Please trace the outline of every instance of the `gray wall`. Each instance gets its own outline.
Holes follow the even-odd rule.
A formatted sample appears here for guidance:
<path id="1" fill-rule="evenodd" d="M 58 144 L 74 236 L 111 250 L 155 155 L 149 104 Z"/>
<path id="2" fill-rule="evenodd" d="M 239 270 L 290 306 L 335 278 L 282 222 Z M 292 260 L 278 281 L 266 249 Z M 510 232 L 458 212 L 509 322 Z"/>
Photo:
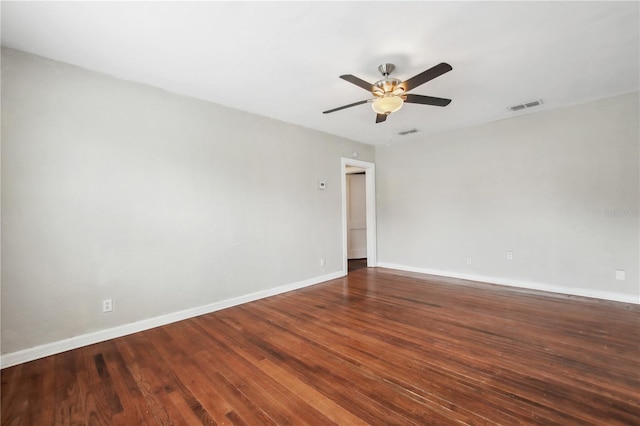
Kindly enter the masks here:
<path id="1" fill-rule="evenodd" d="M 334 273 L 342 269 L 340 159 L 357 150 L 364 161 L 374 161 L 373 147 L 3 48 L 2 57 L 2 354 L 16 351 Z M 569 290 L 603 296 L 618 295 L 639 299 L 639 173 L 638 94 L 630 94 L 569 108 L 538 113 L 376 149 L 379 260 L 382 264 Z M 101 314 L 101 300 L 114 298 L 114 313 Z M 614 269 L 626 269 L 627 281 L 614 280 Z M 327 179 L 327 191 L 317 191 L 317 179 Z M 514 251 L 514 260 L 506 261 L 505 251 Z"/>
<path id="2" fill-rule="evenodd" d="M 556 109 L 410 141 L 376 149 L 378 217 L 378 259 L 384 265 L 416 270 L 420 269 L 515 284 L 639 302 L 639 147 L 638 94 L 634 93 L 562 109 Z M 615 269 L 626 269 L 626 281 L 615 280 Z M 506 260 L 506 251 L 513 251 L 513 261 Z M 466 263 L 466 256 L 472 257 L 472 265 Z"/>
<path id="3" fill-rule="evenodd" d="M 130 82 L 4 48 L 2 58 L 2 354 L 15 351 L 333 273 L 342 269 L 340 158 L 358 150 L 361 160 L 373 161 L 374 147 Z M 101 313 L 101 300 L 113 297 L 115 309 L 110 315 Z M 327 191 L 317 190 L 317 179 L 326 179 Z M 320 267 L 320 257 L 326 258 L 325 268 Z"/>

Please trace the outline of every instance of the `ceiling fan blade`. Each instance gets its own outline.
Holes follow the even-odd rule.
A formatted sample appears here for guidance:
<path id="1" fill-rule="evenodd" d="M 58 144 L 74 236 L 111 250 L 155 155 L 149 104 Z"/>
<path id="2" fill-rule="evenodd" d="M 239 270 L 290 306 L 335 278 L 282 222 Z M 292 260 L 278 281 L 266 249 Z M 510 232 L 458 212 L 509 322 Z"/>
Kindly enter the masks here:
<path id="1" fill-rule="evenodd" d="M 326 114 L 334 112 L 351 107 L 363 104 L 369 102 L 369 100 L 364 100 L 362 101 L 361 101 L 346 105 L 332 109 L 328 110 L 323 112 L 323 114 Z"/>
<path id="2" fill-rule="evenodd" d="M 341 75 L 340 78 L 349 82 L 366 90 L 370 92 L 372 92 L 374 87 L 372 84 L 365 81 L 353 75 Z"/>
<path id="3" fill-rule="evenodd" d="M 441 63 L 409 79 L 402 83 L 405 89 L 405 91 L 409 91 L 443 74 L 452 70 L 451 65 L 445 63 Z"/>
<path id="4" fill-rule="evenodd" d="M 384 122 L 386 120 L 387 116 L 387 114 L 377 114 L 376 117 L 376 123 Z"/>
<path id="5" fill-rule="evenodd" d="M 451 99 L 427 96 L 412 94 L 407 94 L 404 101 L 408 103 L 412 103 L 437 106 L 443 107 L 448 105 L 451 101 Z"/>

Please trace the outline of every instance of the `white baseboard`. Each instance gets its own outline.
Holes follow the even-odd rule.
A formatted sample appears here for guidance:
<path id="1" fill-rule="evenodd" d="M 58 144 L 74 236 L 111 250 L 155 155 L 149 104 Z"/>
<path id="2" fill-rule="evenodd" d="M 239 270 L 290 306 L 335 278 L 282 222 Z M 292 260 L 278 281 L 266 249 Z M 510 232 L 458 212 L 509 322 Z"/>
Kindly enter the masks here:
<path id="1" fill-rule="evenodd" d="M 246 295 L 172 313 L 127 324 L 108 329 L 82 335 L 2 355 L 0 359 L 0 368 L 5 368 L 59 353 L 131 334 L 164 325 L 224 309 L 257 300 L 310 286 L 345 276 L 344 270 L 302 281 L 260 291 Z"/>
<path id="2" fill-rule="evenodd" d="M 551 284 L 487 276 L 461 273 L 434 269 L 415 267 L 383 262 L 378 262 L 377 266 L 380 267 L 399 270 L 461 279 L 480 282 L 509 286 L 570 295 L 601 299 L 612 301 L 636 304 L 640 304 L 640 297 L 622 293 L 609 292 L 580 288 L 559 286 Z"/>

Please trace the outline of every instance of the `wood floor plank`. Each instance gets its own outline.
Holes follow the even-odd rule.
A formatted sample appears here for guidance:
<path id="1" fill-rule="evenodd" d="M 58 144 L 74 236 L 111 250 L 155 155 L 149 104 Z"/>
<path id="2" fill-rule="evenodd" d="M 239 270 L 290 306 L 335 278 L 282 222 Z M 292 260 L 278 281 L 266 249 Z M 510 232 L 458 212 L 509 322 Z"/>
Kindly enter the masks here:
<path id="1" fill-rule="evenodd" d="M 435 424 L 448 420 L 456 420 L 457 414 L 449 411 L 439 405 L 429 406 L 423 403 L 417 404 L 413 401 L 415 394 L 406 392 L 403 388 L 394 387 L 368 374 L 361 364 L 354 365 L 334 351 L 328 350 L 317 343 L 314 338 L 308 339 L 295 332 L 265 333 L 261 346 L 269 346 L 272 351 L 282 352 L 284 348 L 299 348 L 294 351 L 297 355 L 295 361 L 298 365 L 299 371 L 305 369 L 317 376 L 318 371 L 328 383 L 342 383 L 345 389 L 350 385 L 352 394 L 356 393 L 357 397 L 343 394 L 338 397 L 342 400 L 349 401 L 349 406 L 353 406 L 358 403 L 356 399 L 365 400 L 369 409 L 376 404 L 378 399 L 384 400 L 384 406 L 380 408 L 382 412 L 394 413 L 385 422 L 393 422 L 392 417 L 402 417 L 401 423 L 414 421 L 422 422 L 428 419 Z M 324 353 L 322 357 L 308 356 L 305 348 L 313 348 Z M 250 315 L 245 322 L 251 324 L 259 324 L 255 315 Z M 323 380 L 327 394 L 331 395 L 332 386 L 326 386 Z M 294 365 L 294 359 L 287 359 L 285 365 Z M 281 328 L 275 324 L 270 327 Z M 246 313 L 253 312 L 253 308 Z M 272 334 L 278 338 L 271 338 Z"/>
<path id="2" fill-rule="evenodd" d="M 266 414 L 278 424 L 308 424 L 313 421 L 320 421 L 324 424 L 331 424 L 331 421 L 313 407 L 300 399 L 293 393 L 274 381 L 272 377 L 245 358 L 233 342 L 220 339 L 215 339 L 219 342 L 218 347 L 225 352 L 211 351 L 198 354 L 207 362 L 220 361 L 220 358 L 215 356 L 216 352 L 225 354 L 226 365 L 220 369 L 222 374 L 237 388 L 242 390 L 243 394 L 252 401 L 262 401 L 260 404 Z M 238 356 L 228 356 L 229 351 Z M 291 404 L 294 399 L 297 403 Z"/>
<path id="3" fill-rule="evenodd" d="M 449 401 L 452 396 L 469 398 L 467 407 L 458 410 L 464 413 L 468 421 L 481 421 L 486 419 L 466 408 L 475 405 L 481 405 L 485 408 L 490 402 L 491 396 L 485 394 L 481 400 L 477 399 L 478 391 L 482 390 L 479 386 L 448 373 L 446 369 L 432 367 L 427 364 L 417 362 L 409 356 L 396 353 L 395 347 L 385 347 L 383 341 L 376 339 L 371 339 L 370 331 L 356 341 L 352 337 L 353 333 L 348 329 L 343 329 L 338 326 L 332 326 L 332 334 L 330 339 L 325 336 L 326 328 L 319 331 L 310 330 L 309 336 L 326 345 L 326 350 L 331 352 L 335 351 L 339 356 L 363 369 L 368 371 L 368 375 L 378 377 L 397 387 L 423 399 L 422 403 L 439 405 L 448 409 L 452 407 Z M 512 424 L 518 423 L 515 416 L 505 410 L 505 402 L 508 407 L 508 401 L 499 400 L 496 406 L 505 411 L 505 420 Z M 435 387 L 439 388 L 437 393 L 425 391 Z M 379 355 L 380 351 L 387 353 L 383 360 Z"/>
<path id="4" fill-rule="evenodd" d="M 1 370 L 1 425 L 167 425 L 171 424 L 240 425 L 392 424 L 403 425 L 485 425 L 640 425 L 640 306 L 384 269 L 360 268 L 343 278 Z"/>
<path id="5" fill-rule="evenodd" d="M 411 337 L 405 337 L 407 338 L 395 346 L 382 347 L 380 348 L 390 353 L 399 352 L 396 348 L 398 346 L 404 348 L 413 343 Z M 490 371 L 494 367 L 491 365 L 486 365 L 486 367 L 479 371 L 486 372 L 488 379 L 499 373 L 499 371 Z M 382 338 L 376 340 L 374 339 L 370 341 L 371 345 L 380 346 L 384 345 L 384 335 Z M 365 337 L 358 339 L 361 341 L 364 339 L 371 339 L 372 335 L 378 334 L 378 330 L 369 330 Z M 474 365 L 474 368 L 478 369 L 478 364 L 468 357 L 464 358 L 466 365 Z M 438 368 L 445 371 L 451 367 L 439 363 Z M 476 347 L 472 349 L 467 349 L 468 352 L 477 354 L 480 349 Z M 357 326 L 366 329 L 368 325 L 366 320 Z M 442 358 L 446 358 L 449 353 L 446 349 L 439 356 Z M 400 335 L 399 326 L 394 327 L 394 334 Z M 541 370 L 541 374 L 545 375 L 548 365 L 545 365 L 543 370 Z M 335 339 L 331 338 L 331 343 L 335 348 L 336 344 Z M 511 367 L 516 370 L 522 365 L 518 364 Z M 340 327 L 333 325 L 332 330 L 340 330 Z M 289 311 L 297 309 L 291 305 L 288 309 Z M 345 335 L 350 333 L 349 329 L 345 329 Z M 556 380 L 555 377 L 549 376 L 549 380 Z M 313 322 L 309 322 L 309 324 L 319 324 L 315 321 Z M 519 348 L 512 348 L 511 351 L 515 351 Z M 488 354 L 492 357 L 499 354 Z M 406 353 L 405 356 L 410 356 L 410 353 Z M 505 363 L 503 363 L 501 368 L 504 368 Z M 347 352 L 356 353 L 358 352 L 348 351 Z M 397 376 L 397 366 L 395 372 Z M 566 378 L 571 379 L 571 377 Z"/>

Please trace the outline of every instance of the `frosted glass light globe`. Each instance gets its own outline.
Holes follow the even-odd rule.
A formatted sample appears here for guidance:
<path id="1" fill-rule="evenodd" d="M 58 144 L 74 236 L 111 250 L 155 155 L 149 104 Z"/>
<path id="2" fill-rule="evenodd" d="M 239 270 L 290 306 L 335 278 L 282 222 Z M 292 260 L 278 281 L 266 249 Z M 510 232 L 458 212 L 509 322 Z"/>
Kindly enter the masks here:
<path id="1" fill-rule="evenodd" d="M 376 113 L 388 115 L 389 114 L 398 111 L 402 106 L 404 101 L 401 97 L 395 96 L 384 96 L 375 100 L 372 104 L 372 108 Z"/>

